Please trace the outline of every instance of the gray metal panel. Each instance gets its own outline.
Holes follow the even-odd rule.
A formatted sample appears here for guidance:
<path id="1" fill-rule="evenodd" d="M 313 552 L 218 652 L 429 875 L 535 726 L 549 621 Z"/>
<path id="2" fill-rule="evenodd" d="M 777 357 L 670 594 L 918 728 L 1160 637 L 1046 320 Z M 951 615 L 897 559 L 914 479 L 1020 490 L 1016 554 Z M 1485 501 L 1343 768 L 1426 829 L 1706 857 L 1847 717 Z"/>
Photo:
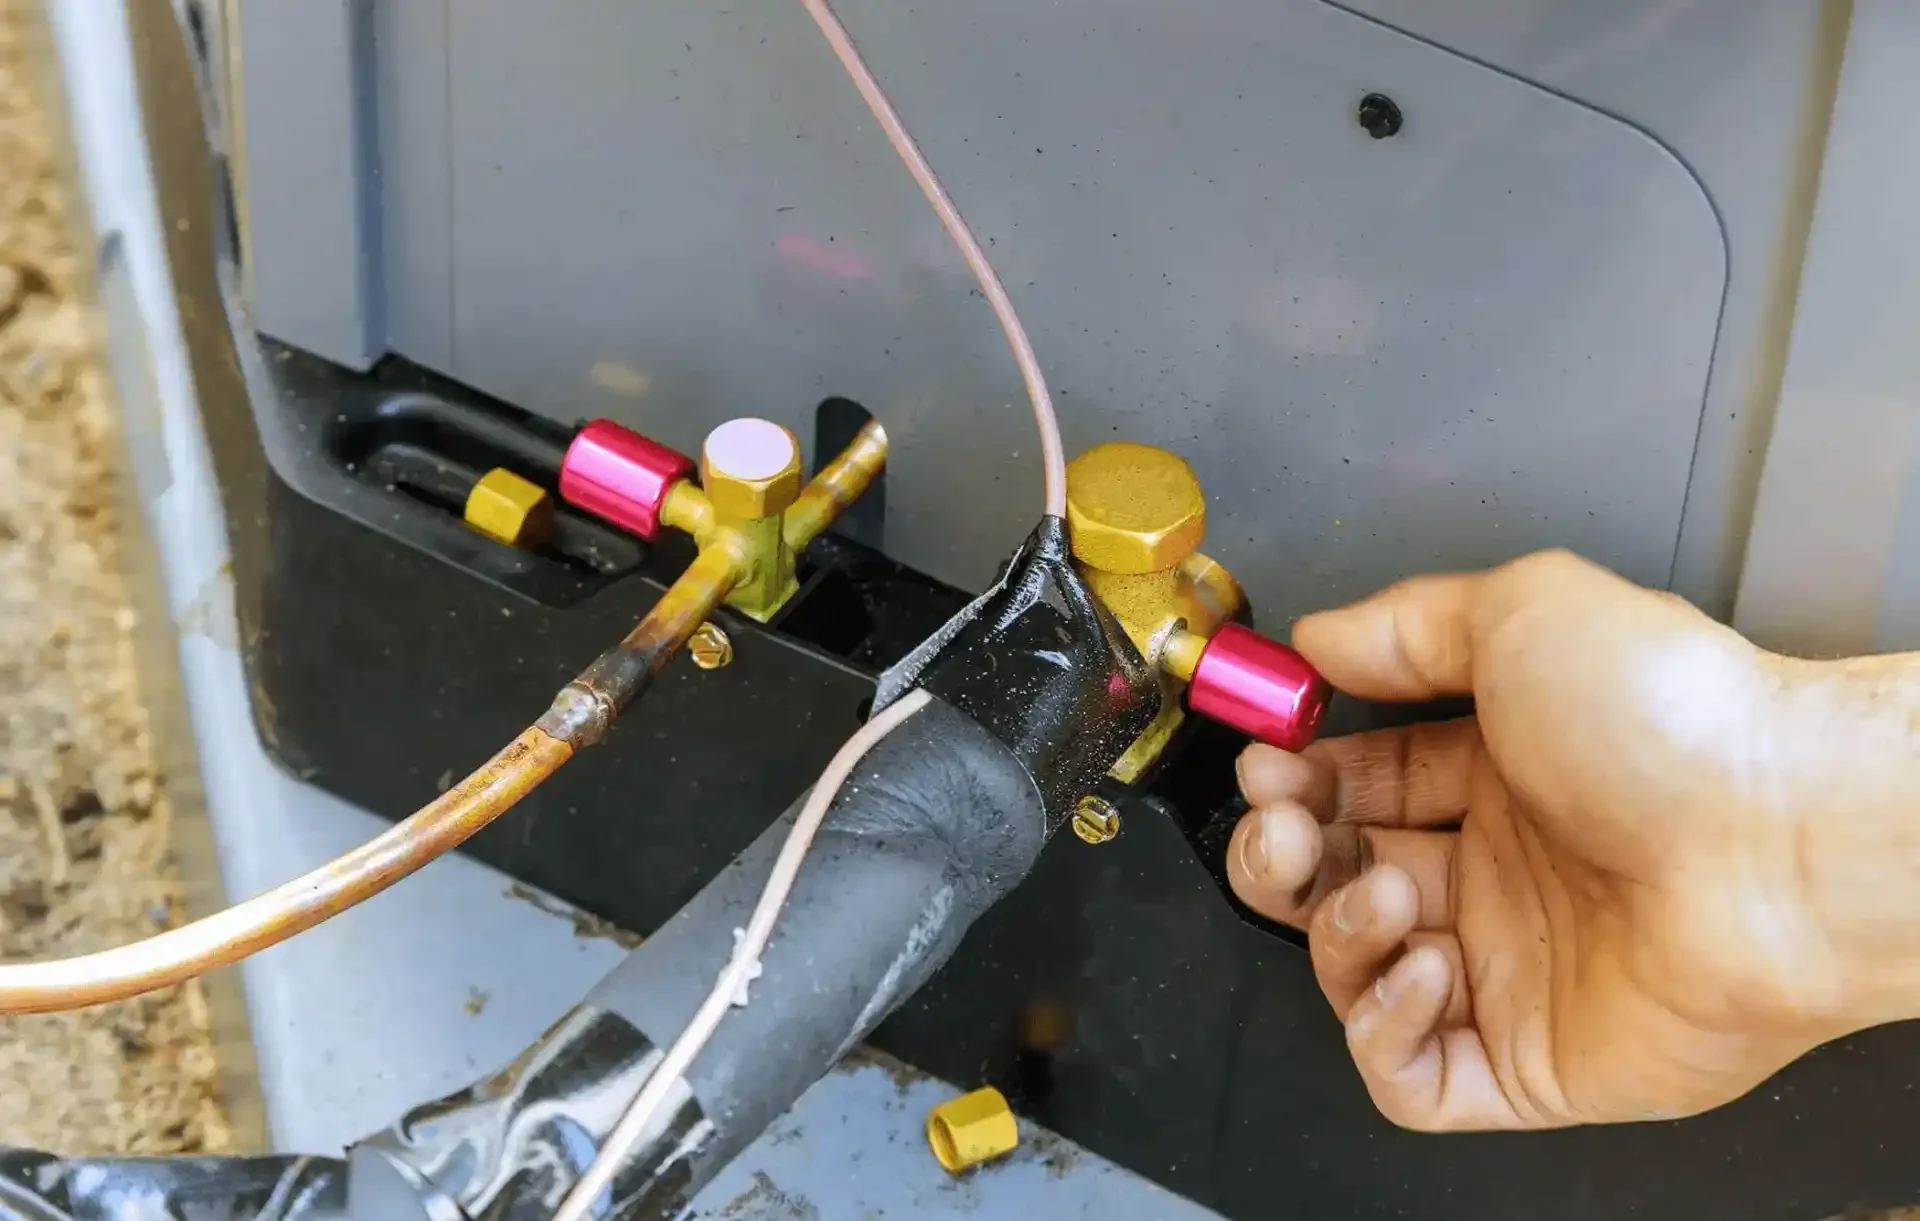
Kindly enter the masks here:
<path id="1" fill-rule="evenodd" d="M 402 0 L 374 4 L 374 75 L 378 97 L 404 97 L 405 103 L 380 106 L 378 132 L 381 163 L 399 169 L 380 175 L 386 333 L 379 342 L 413 354 L 421 363 L 442 369 L 456 366 L 453 344 L 453 234 L 447 24 L 447 0 Z"/>
<path id="2" fill-rule="evenodd" d="M 1920 646 L 1920 450 L 1920 208 L 1920 150 L 1910 125 L 1914 64 L 1920 61 L 1920 9 L 1902 0 L 1861 0 L 1855 7 L 1786 372 L 1758 504 L 1735 624 L 1761 642 L 1805 652 L 1841 654 Z"/>
<path id="3" fill-rule="evenodd" d="M 1548 543 L 1570 544 L 1642 580 L 1665 585 L 1671 569 L 1726 275 L 1723 237 L 1708 201 L 1680 162 L 1625 124 L 1314 0 L 1032 7 L 1003 0 L 914 9 L 848 0 L 843 15 L 1001 266 L 1060 390 L 1071 449 L 1117 435 L 1168 445 L 1193 459 L 1214 500 L 1213 550 L 1242 576 L 1270 624 L 1419 568 L 1491 562 Z M 738 13 L 686 1 L 632 7 L 474 0 L 451 10 L 457 377 L 562 418 L 606 412 L 690 448 L 713 422 L 748 411 L 806 423 L 813 399 L 832 391 L 864 400 L 894 433 L 888 549 L 962 585 L 979 583 L 1039 509 L 1033 444 L 1008 358 L 964 272 L 797 4 Z M 1373 142 L 1353 123 L 1354 102 L 1383 82 L 1409 111 L 1404 134 Z"/>
<path id="4" fill-rule="evenodd" d="M 239 62 L 246 107 L 240 153 L 247 205 L 248 291 L 255 319 L 261 330 L 351 367 L 363 368 L 385 350 L 380 264 L 379 187 L 372 66 L 372 0 L 239 0 Z"/>
<path id="5" fill-rule="evenodd" d="M 1654 134 L 1694 170 L 1721 215 L 1730 253 L 1730 283 L 1674 570 L 1672 587 L 1720 618 L 1730 616 L 1787 346 L 1799 273 L 1850 10 L 1850 0 L 1607 0 L 1348 0 L 1348 7 L 1613 113 Z"/>

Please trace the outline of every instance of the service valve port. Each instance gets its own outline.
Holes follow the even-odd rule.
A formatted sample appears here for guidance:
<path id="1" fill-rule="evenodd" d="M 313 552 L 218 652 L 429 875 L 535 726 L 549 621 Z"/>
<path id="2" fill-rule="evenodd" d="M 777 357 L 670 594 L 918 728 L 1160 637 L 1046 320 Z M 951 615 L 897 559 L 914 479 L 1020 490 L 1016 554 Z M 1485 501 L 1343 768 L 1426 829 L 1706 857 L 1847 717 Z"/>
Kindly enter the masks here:
<path id="1" fill-rule="evenodd" d="M 1232 622 L 1244 604 L 1240 587 L 1223 566 L 1198 551 L 1205 534 L 1206 503 L 1202 486 L 1187 463 L 1167 450 L 1119 441 L 1090 448 L 1069 465 L 1067 521 L 1074 558 L 1088 584 L 1114 616 L 1135 646 L 1163 674 L 1163 712 L 1111 771 L 1116 780 L 1132 783 L 1158 758 L 1187 711 L 1215 720 L 1270 745 L 1297 751 L 1312 741 L 1331 693 L 1325 682 L 1296 651 Z"/>
<path id="2" fill-rule="evenodd" d="M 704 441 L 696 483 L 694 460 L 611 421 L 598 419 L 583 428 L 569 447 L 561 468 L 560 491 L 567 502 L 649 540 L 666 527 L 691 534 L 711 568 L 728 570 L 726 605 L 760 622 L 768 622 L 797 591 L 797 556 L 853 503 L 885 468 L 886 436 L 878 422 L 868 422 L 845 449 L 802 486 L 799 442 L 787 428 L 765 419 L 741 418 L 720 425 Z"/>

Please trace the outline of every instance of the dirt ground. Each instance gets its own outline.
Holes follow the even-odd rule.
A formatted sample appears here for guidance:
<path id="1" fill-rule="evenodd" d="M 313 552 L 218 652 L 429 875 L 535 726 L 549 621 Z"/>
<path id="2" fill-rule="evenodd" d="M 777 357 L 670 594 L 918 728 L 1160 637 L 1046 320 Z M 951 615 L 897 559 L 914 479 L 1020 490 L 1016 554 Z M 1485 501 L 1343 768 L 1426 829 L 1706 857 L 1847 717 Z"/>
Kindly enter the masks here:
<path id="1" fill-rule="evenodd" d="M 118 455 L 112 398 L 88 304 L 87 265 L 75 243 L 71 208 L 20 7 L 33 0 L 0 0 L 0 956 L 14 960 L 80 953 L 139 938 L 178 920 L 181 886 L 170 852 L 170 813 L 137 684 L 131 632 L 136 622 L 120 567 L 112 463 Z M 0 1143 L 76 1151 L 224 1151 L 232 1138 L 216 1097 L 207 1003 L 197 985 L 82 1014 L 0 1020 Z"/>

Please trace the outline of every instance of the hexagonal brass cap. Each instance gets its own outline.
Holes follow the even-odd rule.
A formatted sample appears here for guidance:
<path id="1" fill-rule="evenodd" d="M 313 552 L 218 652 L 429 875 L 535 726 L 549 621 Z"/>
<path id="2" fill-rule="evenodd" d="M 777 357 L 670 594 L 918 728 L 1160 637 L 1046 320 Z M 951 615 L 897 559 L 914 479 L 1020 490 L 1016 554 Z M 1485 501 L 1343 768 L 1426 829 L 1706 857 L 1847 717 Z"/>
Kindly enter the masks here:
<path id="1" fill-rule="evenodd" d="M 1203 491 L 1191 468 L 1176 454 L 1154 447 L 1128 442 L 1107 443 L 1085 451 L 1069 465 L 1067 519 L 1071 548 L 1076 558 L 1089 567 L 1114 574 L 1145 574 L 1173 567 L 1195 551 L 1205 537 L 1206 507 Z"/>
<path id="2" fill-rule="evenodd" d="M 927 1126 L 929 1146 L 939 1164 L 950 1173 L 956 1174 L 1011 1152 L 1019 1145 L 1018 1124 L 1004 1096 L 993 1087 L 985 1087 L 939 1105 L 929 1115 Z"/>
<path id="3" fill-rule="evenodd" d="M 481 477 L 470 490 L 462 515 L 467 523 L 486 535 L 510 546 L 531 546 L 543 541 L 551 521 L 552 504 L 545 490 L 505 468 L 494 468 Z"/>
<path id="4" fill-rule="evenodd" d="M 744 418 L 728 421 L 710 433 L 702 449 L 701 468 L 702 489 L 720 515 L 737 519 L 763 518 L 780 514 L 796 499 L 801 489 L 800 447 L 790 430 L 764 419 Z"/>

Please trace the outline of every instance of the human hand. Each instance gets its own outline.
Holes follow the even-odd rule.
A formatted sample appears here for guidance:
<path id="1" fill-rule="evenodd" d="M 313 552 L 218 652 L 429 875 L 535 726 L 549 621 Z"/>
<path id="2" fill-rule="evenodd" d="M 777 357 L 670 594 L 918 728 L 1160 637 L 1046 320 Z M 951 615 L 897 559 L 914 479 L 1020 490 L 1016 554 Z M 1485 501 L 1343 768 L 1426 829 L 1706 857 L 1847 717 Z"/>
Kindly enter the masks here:
<path id="1" fill-rule="evenodd" d="M 1394 702 L 1473 694 L 1475 717 L 1321 741 L 1298 756 L 1255 745 L 1239 761 L 1240 784 L 1251 805 L 1228 850 L 1229 881 L 1255 911 L 1308 930 L 1313 966 L 1376 1105 L 1396 1124 L 1427 1130 L 1526 1128 L 1679 1117 L 1734 1099 L 1819 1042 L 1920 1009 L 1920 657 L 1814 663 L 1767 654 L 1674 596 L 1650 592 L 1564 553 L 1541 553 L 1486 573 L 1415 578 L 1348 608 L 1302 619 L 1293 641 L 1336 687 L 1361 698 Z"/>

